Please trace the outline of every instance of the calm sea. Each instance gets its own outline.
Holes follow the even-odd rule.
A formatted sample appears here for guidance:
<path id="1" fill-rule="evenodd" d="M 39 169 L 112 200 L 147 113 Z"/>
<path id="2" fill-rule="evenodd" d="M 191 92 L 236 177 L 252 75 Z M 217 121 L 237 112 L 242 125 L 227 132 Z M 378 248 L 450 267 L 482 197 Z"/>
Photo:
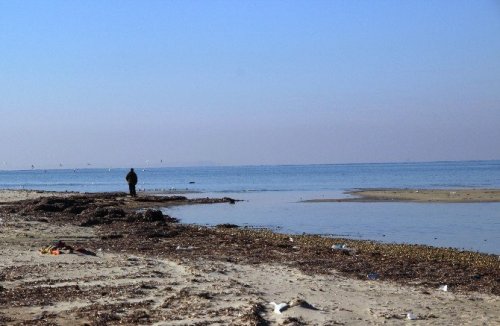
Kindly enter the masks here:
<path id="1" fill-rule="evenodd" d="M 232 223 L 243 226 L 266 227 L 280 232 L 300 234 L 304 232 L 308 233 L 332 235 L 358 239 L 368 239 L 386 242 L 415 243 L 500 254 L 500 203 L 459 204 L 413 203 L 301 203 L 300 200 L 320 198 L 336 198 L 344 196 L 344 191 L 356 188 L 500 188 L 500 161 L 466 161 L 460 162 L 361 164 L 256 166 L 220 167 L 136 168 L 139 178 L 138 188 L 153 191 L 186 192 L 187 197 L 227 196 L 244 200 L 234 205 L 223 204 L 196 206 L 185 206 L 166 209 L 167 214 L 180 218 L 183 222 L 210 225 Z M 88 169 L 70 170 L 49 170 L 0 171 L 0 189 L 31 189 L 87 192 L 128 191 L 124 177 L 129 169 Z"/>

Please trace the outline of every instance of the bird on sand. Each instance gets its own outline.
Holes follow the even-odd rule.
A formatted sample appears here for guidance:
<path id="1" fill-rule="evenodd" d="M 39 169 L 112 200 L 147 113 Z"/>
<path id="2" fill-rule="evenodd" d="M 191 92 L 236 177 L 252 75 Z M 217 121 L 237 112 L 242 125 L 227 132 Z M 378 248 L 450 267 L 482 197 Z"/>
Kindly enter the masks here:
<path id="1" fill-rule="evenodd" d="M 277 304 L 274 302 L 270 302 L 270 306 L 271 304 L 274 308 L 274 312 L 278 314 L 282 314 L 282 311 L 284 311 L 290 306 L 286 303 L 281 303 Z"/>

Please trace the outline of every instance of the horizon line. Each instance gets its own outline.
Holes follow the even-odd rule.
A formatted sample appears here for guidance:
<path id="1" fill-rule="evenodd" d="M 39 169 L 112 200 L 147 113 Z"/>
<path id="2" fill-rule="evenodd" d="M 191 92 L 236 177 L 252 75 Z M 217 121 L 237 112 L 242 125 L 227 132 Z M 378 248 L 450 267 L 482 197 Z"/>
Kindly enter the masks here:
<path id="1" fill-rule="evenodd" d="M 252 167 L 275 166 L 303 166 L 340 165 L 364 165 L 368 164 L 372 165 L 379 164 L 420 164 L 443 163 L 474 162 L 489 162 L 500 161 L 500 157 L 499 159 L 480 159 L 458 160 L 441 160 L 419 161 L 397 161 L 375 162 L 361 162 L 339 163 L 294 163 L 288 164 L 284 163 L 278 164 L 223 164 L 217 163 L 202 165 L 204 164 L 196 165 L 179 165 L 175 164 L 163 166 L 132 166 L 131 168 L 144 170 L 151 169 L 174 168 L 196 168 L 219 167 Z M 83 167 L 61 167 L 39 168 L 28 168 L 18 169 L 14 168 L 10 169 L 0 169 L 0 171 L 51 171 L 58 170 L 60 171 L 65 170 L 85 170 L 106 169 L 110 170 L 125 169 L 130 169 L 131 167 L 119 166 L 115 167 L 103 166 L 98 166 L 92 167 L 87 166 Z"/>

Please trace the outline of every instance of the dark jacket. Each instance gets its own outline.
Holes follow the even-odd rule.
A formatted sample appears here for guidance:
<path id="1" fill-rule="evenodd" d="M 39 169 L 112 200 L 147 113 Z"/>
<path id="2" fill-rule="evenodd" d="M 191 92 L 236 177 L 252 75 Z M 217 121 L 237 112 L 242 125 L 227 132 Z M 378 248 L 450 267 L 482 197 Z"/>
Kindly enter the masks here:
<path id="1" fill-rule="evenodd" d="M 127 174 L 126 179 L 129 184 L 137 185 L 138 179 L 136 173 L 132 170 Z"/>

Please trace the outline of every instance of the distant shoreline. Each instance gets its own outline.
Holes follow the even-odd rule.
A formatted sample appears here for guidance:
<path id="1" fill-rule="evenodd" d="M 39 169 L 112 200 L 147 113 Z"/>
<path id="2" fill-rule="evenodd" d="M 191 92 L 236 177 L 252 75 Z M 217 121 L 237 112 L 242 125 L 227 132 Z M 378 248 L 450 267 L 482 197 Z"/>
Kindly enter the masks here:
<path id="1" fill-rule="evenodd" d="M 345 193 L 355 197 L 339 198 L 313 199 L 301 201 L 302 202 L 311 203 L 334 202 L 405 202 L 438 203 L 477 203 L 500 202 L 500 189 L 482 189 L 478 188 L 472 189 L 409 189 L 387 188 L 370 188 L 366 189 L 356 189 Z"/>

